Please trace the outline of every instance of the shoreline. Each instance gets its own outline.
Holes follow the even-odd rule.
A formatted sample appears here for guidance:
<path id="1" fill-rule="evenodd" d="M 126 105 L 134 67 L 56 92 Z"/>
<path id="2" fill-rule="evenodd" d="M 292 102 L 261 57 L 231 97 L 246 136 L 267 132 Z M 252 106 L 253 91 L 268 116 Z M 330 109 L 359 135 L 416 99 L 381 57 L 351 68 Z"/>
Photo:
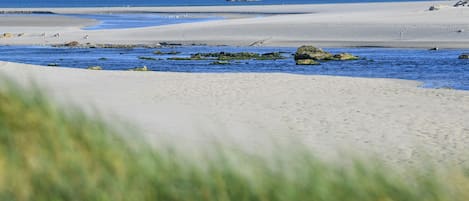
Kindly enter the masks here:
<path id="1" fill-rule="evenodd" d="M 418 2 L 331 4 L 288 5 L 254 6 L 212 6 L 140 8 L 81 8 L 43 9 L 61 14 L 108 12 L 149 12 L 182 13 L 188 12 L 207 13 L 266 13 L 276 14 L 259 18 L 253 17 L 237 17 L 215 21 L 167 25 L 152 27 L 90 31 L 81 29 L 83 25 L 71 23 L 67 28 L 58 27 L 41 19 L 31 19 L 31 26 L 12 27 L 7 25 L 0 26 L 3 32 L 26 32 L 26 37 L 11 39 L 0 39 L 0 45 L 36 45 L 59 44 L 74 41 L 82 43 L 119 44 L 155 44 L 159 42 L 166 42 L 186 44 L 194 44 L 246 46 L 252 45 L 265 46 L 278 46 L 289 47 L 309 44 L 322 47 L 349 47 L 370 46 L 414 48 L 455 48 L 462 49 L 469 48 L 469 30 L 469 26 L 465 19 L 469 18 L 469 8 L 452 8 L 453 1 L 426 1 Z M 37 33 L 46 31 L 51 34 L 60 32 L 61 38 L 45 38 L 29 36 Z M 435 11 L 427 11 L 431 5 L 443 5 L 441 10 Z M 45 23 L 40 29 L 32 24 Z M 15 24 L 15 20 L 10 20 L 10 24 Z M 287 14 L 289 13 L 304 13 L 302 14 Z M 12 11 L 13 9 L 2 9 Z"/>

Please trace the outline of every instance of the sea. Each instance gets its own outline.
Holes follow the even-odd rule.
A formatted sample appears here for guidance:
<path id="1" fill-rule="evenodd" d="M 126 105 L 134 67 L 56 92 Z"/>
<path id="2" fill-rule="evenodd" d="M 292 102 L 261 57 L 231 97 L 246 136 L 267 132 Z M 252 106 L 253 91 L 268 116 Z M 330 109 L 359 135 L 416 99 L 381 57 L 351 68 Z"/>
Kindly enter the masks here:
<path id="1" fill-rule="evenodd" d="M 7 0 L 0 0 L 0 8 L 12 8 L 19 7 L 28 8 L 35 7 L 39 8 L 44 7 L 138 7 L 161 6 L 205 6 L 228 5 L 263 5 L 286 4 L 312 4 L 335 3 L 346 3 L 369 2 L 402 2 L 407 0 L 246 0 L 235 1 L 219 0 L 174 0 L 170 1 L 164 0 L 91 0 L 15 0 L 11 1 Z"/>

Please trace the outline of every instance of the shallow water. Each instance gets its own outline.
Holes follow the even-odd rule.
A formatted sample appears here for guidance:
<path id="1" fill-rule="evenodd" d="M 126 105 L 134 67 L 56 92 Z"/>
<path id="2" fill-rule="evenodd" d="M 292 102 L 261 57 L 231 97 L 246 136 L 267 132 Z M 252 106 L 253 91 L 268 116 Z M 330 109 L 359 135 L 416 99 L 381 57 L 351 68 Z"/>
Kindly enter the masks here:
<path id="1" fill-rule="evenodd" d="M 282 73 L 321 75 L 330 75 L 379 78 L 393 78 L 415 80 L 424 82 L 423 87 L 430 87 L 434 88 L 447 87 L 458 89 L 469 90 L 469 60 L 458 60 L 458 55 L 469 50 L 449 50 L 431 51 L 419 49 L 356 48 L 325 48 L 332 53 L 348 52 L 363 58 L 355 61 L 337 61 L 323 62 L 318 66 L 296 66 L 291 55 L 296 49 L 292 48 L 258 47 L 237 47 L 223 46 L 219 47 L 207 46 L 187 46 L 150 49 L 139 48 L 131 49 L 97 49 L 63 48 L 20 46 L 0 46 L 0 60 L 41 65 L 56 63 L 63 67 L 84 68 L 91 66 L 100 66 L 107 70 L 124 70 L 145 65 L 155 71 L 206 73 L 217 73 L 224 72 L 237 73 L 241 72 Z M 283 51 L 287 59 L 272 61 L 260 61 L 256 60 L 234 61 L 229 65 L 211 65 L 212 61 L 177 61 L 165 60 L 170 57 L 187 57 L 191 54 L 199 52 L 221 52 L 240 52 L 245 51 L 263 53 L 278 51 Z M 178 55 L 153 55 L 157 49 L 163 52 L 176 51 L 182 52 Z M 139 56 L 153 57 L 161 60 L 140 60 Z M 101 61 L 100 58 L 107 58 Z"/>
<path id="2" fill-rule="evenodd" d="M 69 16 L 83 18 L 94 19 L 99 21 L 99 24 L 83 28 L 85 30 L 115 29 L 136 28 L 154 26 L 159 26 L 164 25 L 186 23 L 201 22 L 205 21 L 220 20 L 224 18 L 216 16 L 203 16 L 205 17 L 191 15 L 187 14 L 167 14 L 145 13 L 127 13 L 125 14 L 82 14 L 64 15 Z"/>

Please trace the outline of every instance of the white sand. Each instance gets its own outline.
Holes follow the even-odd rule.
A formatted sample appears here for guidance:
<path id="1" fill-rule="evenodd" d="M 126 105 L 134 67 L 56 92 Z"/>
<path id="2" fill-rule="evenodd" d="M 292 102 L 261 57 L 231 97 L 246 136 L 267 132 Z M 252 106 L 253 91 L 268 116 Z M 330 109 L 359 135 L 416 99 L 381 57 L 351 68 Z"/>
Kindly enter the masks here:
<path id="1" fill-rule="evenodd" d="M 52 29 L 50 33 L 61 32 L 61 38 L 44 39 L 33 34 L 27 37 L 0 40 L 0 44 L 40 44 L 62 43 L 75 40 L 84 43 L 89 42 L 93 43 L 150 44 L 161 42 L 200 43 L 215 45 L 248 45 L 259 41 L 261 45 L 280 46 L 298 46 L 304 44 L 314 44 L 320 46 L 375 46 L 428 48 L 437 46 L 441 48 L 469 48 L 469 42 L 469 9 L 449 7 L 456 1 L 430 1 L 426 2 L 390 3 L 331 4 L 315 5 L 242 6 L 226 7 L 221 6 L 201 7 L 126 8 L 94 8 L 28 9 L 33 10 L 53 11 L 59 13 L 98 13 L 131 12 L 218 13 L 248 13 L 252 14 L 277 13 L 276 15 L 259 18 L 228 19 L 220 21 L 216 21 L 134 29 L 114 30 L 88 31 L 80 30 L 78 25 L 73 29 L 59 26 Z M 16 29 L 33 33 L 38 31 L 38 27 L 18 27 L 4 26 L 0 24 L 0 30 L 7 30 L 14 33 Z M 428 11 L 430 5 L 448 5 L 438 11 Z M 6 10 L 29 10 L 27 9 L 2 9 Z M 84 35 L 89 35 L 89 39 L 84 39 Z M 457 30 L 466 30 L 460 34 Z M 287 14 L 289 13 L 304 13 L 302 14 Z"/>
<path id="2" fill-rule="evenodd" d="M 147 137 L 152 141 L 157 141 L 161 135 L 166 135 L 178 143 L 206 143 L 206 136 L 215 136 L 222 140 L 233 140 L 257 150 L 263 144 L 268 144 L 266 135 L 283 142 L 296 139 L 312 148 L 325 157 L 341 149 L 361 153 L 374 154 L 386 160 L 401 163 L 410 163 L 428 156 L 434 161 L 445 162 L 467 163 L 469 148 L 469 91 L 463 91 L 439 89 L 425 89 L 417 87 L 419 83 L 411 81 L 320 76 L 307 76 L 284 74 L 199 74 L 113 71 L 99 71 L 33 66 L 2 62 L 0 66 L 0 74 L 5 74 L 23 82 L 34 79 L 58 100 L 77 104 L 89 108 L 95 108 L 106 114 L 112 113 L 142 128 Z"/>

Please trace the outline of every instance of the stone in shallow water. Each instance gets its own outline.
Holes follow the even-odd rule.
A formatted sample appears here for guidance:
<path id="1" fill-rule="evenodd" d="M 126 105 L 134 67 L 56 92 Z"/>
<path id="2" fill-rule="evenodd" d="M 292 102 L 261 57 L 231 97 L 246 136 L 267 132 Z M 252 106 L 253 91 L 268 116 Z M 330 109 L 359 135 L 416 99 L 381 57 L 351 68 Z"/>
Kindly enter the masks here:
<path id="1" fill-rule="evenodd" d="M 462 59 L 469 59 L 469 53 L 465 53 L 463 54 L 462 54 L 457 58 Z"/>
<path id="2" fill-rule="evenodd" d="M 333 55 L 325 51 L 320 48 L 317 48 L 313 46 L 302 46 L 298 48 L 294 56 L 295 60 L 311 59 L 314 60 L 327 60 L 333 58 Z"/>

